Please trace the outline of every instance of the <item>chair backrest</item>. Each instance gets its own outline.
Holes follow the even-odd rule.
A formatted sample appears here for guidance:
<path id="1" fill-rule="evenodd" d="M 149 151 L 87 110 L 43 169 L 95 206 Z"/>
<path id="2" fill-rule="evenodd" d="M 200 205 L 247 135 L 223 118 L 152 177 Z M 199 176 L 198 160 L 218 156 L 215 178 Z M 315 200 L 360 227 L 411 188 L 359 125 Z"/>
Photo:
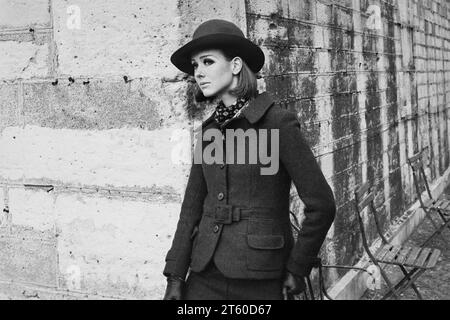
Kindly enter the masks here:
<path id="1" fill-rule="evenodd" d="M 426 207 L 425 206 L 422 196 L 421 183 L 420 184 L 421 177 L 430 200 L 433 199 L 424 169 L 423 159 L 423 155 L 426 154 L 423 149 L 422 151 L 412 157 L 408 159 L 409 165 L 412 167 L 413 177 L 416 193 L 422 208 Z"/>
<path id="2" fill-rule="evenodd" d="M 358 187 L 355 191 L 355 204 L 357 216 L 358 221 L 362 237 L 363 245 L 370 258 L 374 261 L 374 258 L 370 250 L 366 235 L 364 223 L 362 217 L 362 213 L 366 207 L 369 207 L 369 212 L 373 215 L 377 230 L 378 234 L 381 238 L 384 244 L 388 243 L 388 242 L 383 233 L 379 222 L 377 209 L 375 209 L 374 200 L 375 196 L 373 191 L 371 191 L 371 186 L 369 182 L 367 182 Z"/>

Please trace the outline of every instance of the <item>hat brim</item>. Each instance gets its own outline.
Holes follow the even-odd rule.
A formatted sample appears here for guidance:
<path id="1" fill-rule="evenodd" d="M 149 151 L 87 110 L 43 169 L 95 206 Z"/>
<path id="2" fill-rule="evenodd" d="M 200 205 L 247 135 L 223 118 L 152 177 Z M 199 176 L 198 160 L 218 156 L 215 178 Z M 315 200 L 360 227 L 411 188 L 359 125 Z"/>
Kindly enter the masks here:
<path id="1" fill-rule="evenodd" d="M 193 76 L 194 71 L 191 62 L 191 55 L 201 49 L 208 49 L 216 47 L 231 47 L 238 50 L 237 51 L 240 57 L 245 60 L 246 63 L 252 71 L 256 73 L 259 72 L 264 64 L 265 58 L 264 54 L 260 47 L 249 40 L 245 38 L 228 34 L 216 34 L 212 35 L 208 35 L 192 40 L 174 52 L 169 60 L 180 70 Z"/>

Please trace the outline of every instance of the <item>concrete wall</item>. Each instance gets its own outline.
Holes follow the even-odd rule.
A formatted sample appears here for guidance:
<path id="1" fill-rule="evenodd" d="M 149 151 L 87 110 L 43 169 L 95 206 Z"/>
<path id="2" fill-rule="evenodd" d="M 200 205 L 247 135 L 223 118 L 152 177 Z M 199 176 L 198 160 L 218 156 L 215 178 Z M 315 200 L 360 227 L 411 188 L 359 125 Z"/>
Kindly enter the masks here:
<path id="1" fill-rule="evenodd" d="M 352 206 L 354 186 L 368 179 L 377 185 L 377 204 L 385 206 L 386 227 L 414 201 L 411 177 L 406 158 L 425 148 L 431 159 L 429 177 L 437 180 L 449 166 L 448 142 L 449 136 L 447 111 L 450 99 L 449 28 L 449 2 L 401 0 L 397 1 L 241 0 L 216 1 L 152 0 L 121 1 L 117 0 L 0 0 L 0 151 L 0 185 L 2 189 L 0 221 L 0 298 L 161 298 L 165 284 L 162 272 L 165 254 L 171 244 L 190 165 L 173 162 L 174 149 L 190 144 L 190 138 L 179 134 L 195 128 L 212 110 L 212 106 L 194 105 L 191 98 L 189 80 L 169 62 L 170 53 L 187 41 L 198 24 L 211 18 L 224 18 L 235 22 L 265 51 L 267 60 L 259 81 L 259 87 L 277 95 L 285 107 L 298 113 L 304 131 L 336 195 L 339 213 L 324 245 L 323 256 L 328 263 L 355 263 L 362 251 Z M 292 208 L 301 216 L 302 205 L 292 188 Z M 333 272 L 329 278 L 332 283 L 341 275 Z M 366 218 L 374 240 L 373 222 Z"/>

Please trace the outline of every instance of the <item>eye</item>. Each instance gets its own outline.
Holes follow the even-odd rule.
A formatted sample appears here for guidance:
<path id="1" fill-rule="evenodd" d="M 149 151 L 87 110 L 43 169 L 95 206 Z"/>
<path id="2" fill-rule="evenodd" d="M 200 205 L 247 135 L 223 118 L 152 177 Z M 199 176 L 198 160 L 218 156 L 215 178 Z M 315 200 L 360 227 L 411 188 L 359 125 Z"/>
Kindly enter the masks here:
<path id="1" fill-rule="evenodd" d="M 213 61 L 209 59 L 205 59 L 204 62 L 204 63 L 208 65 L 213 63 Z"/>

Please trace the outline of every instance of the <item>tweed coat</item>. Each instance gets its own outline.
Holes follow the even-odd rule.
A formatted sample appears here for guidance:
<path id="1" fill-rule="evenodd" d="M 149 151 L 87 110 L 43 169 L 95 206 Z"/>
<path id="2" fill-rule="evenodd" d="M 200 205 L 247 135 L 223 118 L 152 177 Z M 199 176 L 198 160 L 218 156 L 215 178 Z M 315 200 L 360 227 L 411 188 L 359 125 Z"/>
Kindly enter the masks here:
<path id="1" fill-rule="evenodd" d="M 300 124 L 295 113 L 281 108 L 267 91 L 257 95 L 242 112 L 240 117 L 231 120 L 222 127 L 217 124 L 212 115 L 202 123 L 202 130 L 196 139 L 195 152 L 201 152 L 216 139 L 201 136 L 210 129 L 217 129 L 224 133 L 222 143 L 227 154 L 225 129 L 260 130 L 265 128 L 268 133 L 272 129 L 278 129 L 279 161 L 278 171 L 274 174 L 262 175 L 260 169 L 268 166 L 266 161 L 264 165 L 258 160 L 255 164 L 248 161 L 249 143 L 246 139 L 246 164 L 230 163 L 224 159 L 223 164 L 217 163 L 208 164 L 203 161 L 192 164 L 177 226 L 171 247 L 167 253 L 163 275 L 175 275 L 184 279 L 190 266 L 192 271 L 201 272 L 212 259 L 220 271 L 228 278 L 243 279 L 272 279 L 284 277 L 286 270 L 298 276 L 305 276 L 310 273 L 313 262 L 317 255 L 334 218 L 336 209 L 333 193 L 300 130 Z M 289 199 L 291 182 L 294 183 L 299 196 L 305 205 L 302 227 L 295 244 L 289 217 Z M 272 149 L 267 138 L 268 150 Z M 239 146 L 235 144 L 235 155 Z"/>

